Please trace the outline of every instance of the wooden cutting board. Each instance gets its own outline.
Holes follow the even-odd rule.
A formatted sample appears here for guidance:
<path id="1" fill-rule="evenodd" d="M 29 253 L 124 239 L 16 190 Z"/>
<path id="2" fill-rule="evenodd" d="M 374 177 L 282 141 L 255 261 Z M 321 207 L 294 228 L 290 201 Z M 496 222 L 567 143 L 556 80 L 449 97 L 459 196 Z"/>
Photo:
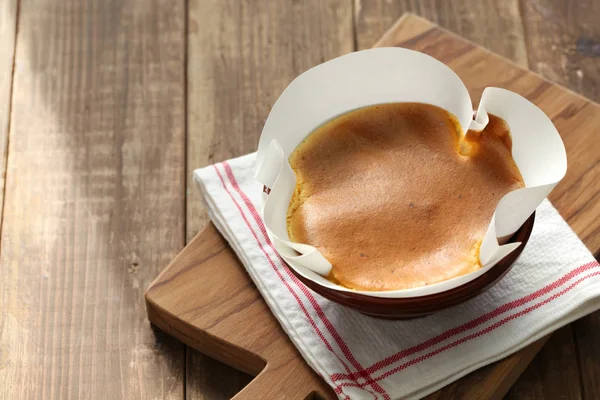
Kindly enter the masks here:
<path id="1" fill-rule="evenodd" d="M 335 398 L 334 393 L 305 363 L 270 311 L 234 253 L 212 224 L 194 238 L 150 286 L 146 293 L 148 317 L 152 323 L 187 344 L 210 356 L 256 377 L 234 399 L 304 399 L 315 394 L 324 398 Z M 593 216 L 595 211 L 587 206 L 593 195 L 581 182 L 596 179 L 598 174 L 589 177 L 590 165 L 599 161 L 600 151 L 589 130 L 600 125 L 600 106 L 550 82 L 480 47 L 413 15 L 405 15 L 389 30 L 375 46 L 401 46 L 425 52 L 447 64 L 464 80 L 476 105 L 485 86 L 500 86 L 522 94 L 541 107 L 553 120 L 561 132 L 571 129 L 568 135 L 563 134 L 569 157 L 569 173 L 550 198 L 579 235 L 596 228 L 583 216 Z M 443 399 L 482 398 L 501 399 L 547 340 L 543 339 L 505 359 L 474 372 L 428 397 Z M 582 206 L 573 212 L 573 204 Z"/>

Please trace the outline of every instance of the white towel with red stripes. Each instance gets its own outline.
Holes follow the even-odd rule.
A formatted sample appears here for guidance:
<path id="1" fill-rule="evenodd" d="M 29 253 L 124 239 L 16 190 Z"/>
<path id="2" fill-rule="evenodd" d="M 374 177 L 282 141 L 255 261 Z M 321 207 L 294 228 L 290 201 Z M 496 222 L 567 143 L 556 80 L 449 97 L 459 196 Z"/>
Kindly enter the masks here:
<path id="1" fill-rule="evenodd" d="M 600 265 L 549 202 L 545 201 L 538 209 L 533 233 L 519 260 L 502 280 L 486 292 L 463 304 L 427 317 L 406 321 L 385 321 L 366 316 L 325 299 L 304 286 L 287 268 L 272 247 L 259 213 L 262 187 L 253 177 L 255 153 L 194 171 L 194 176 L 203 194 L 211 219 L 236 252 L 272 311 L 310 366 L 320 374 L 342 399 L 393 399 L 420 398 L 483 366 L 508 355 L 574 320 L 600 308 Z"/>

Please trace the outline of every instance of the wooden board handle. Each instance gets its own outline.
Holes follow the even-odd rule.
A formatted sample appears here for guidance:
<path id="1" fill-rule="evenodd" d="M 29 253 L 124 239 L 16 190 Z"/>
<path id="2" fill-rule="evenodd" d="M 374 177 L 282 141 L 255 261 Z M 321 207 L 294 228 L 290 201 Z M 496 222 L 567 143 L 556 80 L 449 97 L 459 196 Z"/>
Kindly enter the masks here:
<path id="1" fill-rule="evenodd" d="M 294 400 L 301 400 L 318 398 L 321 399 L 332 400 L 337 398 L 332 390 L 323 391 L 324 385 L 306 384 L 315 378 L 312 376 L 306 376 L 306 369 L 297 367 L 289 368 L 285 366 L 277 368 L 272 368 L 268 364 L 262 372 L 257 376 L 241 391 L 233 397 L 233 400 L 279 399 Z"/>
<path id="2" fill-rule="evenodd" d="M 235 254 L 211 223 L 206 229 L 199 233 L 159 276 L 145 294 L 149 320 L 157 326 L 183 342 L 222 362 L 257 377 L 237 395 L 235 399 L 295 399 L 316 398 L 335 399 L 334 391 L 307 365 L 272 314 Z"/>

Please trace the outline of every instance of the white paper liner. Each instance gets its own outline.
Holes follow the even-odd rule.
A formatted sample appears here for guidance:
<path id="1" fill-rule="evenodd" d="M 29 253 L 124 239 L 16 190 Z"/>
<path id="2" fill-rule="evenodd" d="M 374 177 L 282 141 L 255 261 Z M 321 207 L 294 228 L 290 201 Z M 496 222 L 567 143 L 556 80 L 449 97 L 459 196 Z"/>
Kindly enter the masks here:
<path id="1" fill-rule="evenodd" d="M 518 94 L 503 89 L 489 87 L 485 89 L 474 121 L 470 96 L 461 79 L 446 65 L 423 53 L 401 48 L 377 48 L 353 53 L 328 61 L 309 70 L 296 78 L 285 90 L 274 105 L 267 119 L 260 138 L 257 157 L 257 178 L 267 189 L 263 196 L 263 216 L 268 233 L 277 251 L 285 261 L 301 275 L 326 287 L 341 291 L 349 291 L 375 297 L 395 298 L 424 296 L 449 290 L 481 276 L 499 261 L 518 247 L 520 243 L 500 245 L 499 242 L 516 232 L 565 174 L 567 167 L 566 152 L 559 134 L 549 118 L 536 106 Z M 470 129 L 482 130 L 488 122 L 488 112 L 506 120 L 512 137 L 512 155 L 523 177 L 526 187 L 506 194 L 498 204 L 482 243 L 480 253 L 482 268 L 471 273 L 430 285 L 410 289 L 383 291 L 352 290 L 336 284 L 325 278 L 332 266 L 314 246 L 291 242 L 287 233 L 286 220 L 287 210 L 295 188 L 296 179 L 288 161 L 290 155 L 303 139 L 324 123 L 352 110 L 372 105 L 396 102 L 419 102 L 435 105 L 448 111 L 456 117 L 465 133 Z"/>

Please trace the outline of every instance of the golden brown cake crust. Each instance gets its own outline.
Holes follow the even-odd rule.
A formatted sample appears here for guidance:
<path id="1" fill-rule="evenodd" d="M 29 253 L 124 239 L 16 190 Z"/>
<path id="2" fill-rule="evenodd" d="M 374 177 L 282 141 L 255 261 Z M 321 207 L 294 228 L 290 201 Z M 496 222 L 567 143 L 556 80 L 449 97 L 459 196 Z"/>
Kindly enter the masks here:
<path id="1" fill-rule="evenodd" d="M 297 178 L 296 189 L 288 210 L 288 231 L 291 241 L 314 245 L 333 265 L 330 279 L 347 287 L 362 290 L 389 290 L 413 288 L 446 280 L 481 268 L 478 259 L 479 246 L 498 201 L 508 192 L 524 186 L 522 178 L 512 158 L 510 136 L 502 119 L 490 115 L 490 122 L 482 133 L 468 132 L 462 143 L 458 123 L 450 114 L 435 106 L 418 103 L 395 103 L 372 106 L 353 111 L 331 121 L 316 130 L 301 143 L 289 158 Z"/>

